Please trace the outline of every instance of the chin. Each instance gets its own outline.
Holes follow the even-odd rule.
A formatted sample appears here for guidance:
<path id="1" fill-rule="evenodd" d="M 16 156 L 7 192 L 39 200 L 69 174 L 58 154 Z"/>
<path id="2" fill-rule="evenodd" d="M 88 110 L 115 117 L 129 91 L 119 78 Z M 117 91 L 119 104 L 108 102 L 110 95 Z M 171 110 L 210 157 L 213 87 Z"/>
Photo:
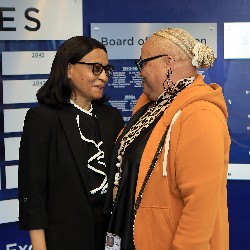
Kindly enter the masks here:
<path id="1" fill-rule="evenodd" d="M 144 87 L 143 89 L 143 93 L 148 96 L 148 93 Z"/>
<path id="2" fill-rule="evenodd" d="M 143 93 L 152 101 L 154 101 L 158 98 L 156 97 L 155 99 L 151 92 L 150 93 L 148 92 L 143 91 Z"/>
<path id="3" fill-rule="evenodd" d="M 98 100 L 102 98 L 104 96 L 102 95 L 95 95 L 97 96 L 93 96 L 95 97 L 92 99 L 97 100 Z"/>
<path id="4" fill-rule="evenodd" d="M 150 98 L 150 92 L 145 90 L 146 89 L 143 89 L 143 93 L 148 97 Z"/>

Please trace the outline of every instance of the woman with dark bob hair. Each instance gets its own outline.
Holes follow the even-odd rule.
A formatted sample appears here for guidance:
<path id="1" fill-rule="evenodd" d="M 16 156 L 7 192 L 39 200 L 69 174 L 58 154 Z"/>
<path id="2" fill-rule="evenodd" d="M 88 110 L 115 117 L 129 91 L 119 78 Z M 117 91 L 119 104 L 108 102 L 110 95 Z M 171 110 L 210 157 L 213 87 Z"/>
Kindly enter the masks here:
<path id="1" fill-rule="evenodd" d="M 45 84 L 41 87 L 37 94 L 39 106 L 31 109 L 27 112 L 20 146 L 19 169 L 19 213 L 20 229 L 29 230 L 33 250 L 59 250 L 80 249 L 97 250 L 104 249 L 105 235 L 108 217 L 102 213 L 108 182 L 110 160 L 115 140 L 124 123 L 119 111 L 113 107 L 104 104 L 103 91 L 109 77 L 113 72 L 113 66 L 108 64 L 108 58 L 106 48 L 95 39 L 81 36 L 71 38 L 63 43 L 58 50 L 54 59 L 49 77 Z"/>

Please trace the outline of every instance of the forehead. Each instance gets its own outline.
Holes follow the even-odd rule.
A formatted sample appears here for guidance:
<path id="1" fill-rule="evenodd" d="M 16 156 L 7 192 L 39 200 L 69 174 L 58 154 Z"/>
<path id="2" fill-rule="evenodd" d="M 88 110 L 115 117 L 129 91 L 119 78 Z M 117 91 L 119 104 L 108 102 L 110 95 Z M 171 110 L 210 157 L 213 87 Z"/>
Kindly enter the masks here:
<path id="1" fill-rule="evenodd" d="M 164 51 L 165 46 L 163 46 L 163 39 L 160 37 L 158 37 L 154 35 L 147 39 L 147 40 L 143 46 L 142 47 L 141 51 L 141 55 L 146 56 L 152 56 L 159 55 L 159 53 L 163 53 Z"/>
<path id="2" fill-rule="evenodd" d="M 94 49 L 83 57 L 82 59 L 86 61 L 93 62 L 105 62 L 105 64 L 108 60 L 108 57 L 106 52 L 104 50 L 97 48 L 95 49 Z"/>

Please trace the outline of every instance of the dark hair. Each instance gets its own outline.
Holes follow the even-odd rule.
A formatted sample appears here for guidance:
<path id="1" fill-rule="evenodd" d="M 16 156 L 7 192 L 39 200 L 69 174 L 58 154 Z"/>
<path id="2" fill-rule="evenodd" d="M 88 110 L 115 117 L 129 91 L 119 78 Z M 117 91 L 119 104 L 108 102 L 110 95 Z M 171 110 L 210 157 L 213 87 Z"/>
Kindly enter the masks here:
<path id="1" fill-rule="evenodd" d="M 104 45 L 95 39 L 88 37 L 81 36 L 77 36 L 69 39 L 62 44 L 59 48 L 57 52 L 53 61 L 51 69 L 48 80 L 45 83 L 38 91 L 36 95 L 39 103 L 58 107 L 69 102 L 70 97 L 72 92 L 69 81 L 67 75 L 68 64 L 71 63 L 73 64 L 77 62 L 83 57 L 89 53 L 93 50 L 97 48 L 104 50 L 107 54 L 107 51 Z"/>

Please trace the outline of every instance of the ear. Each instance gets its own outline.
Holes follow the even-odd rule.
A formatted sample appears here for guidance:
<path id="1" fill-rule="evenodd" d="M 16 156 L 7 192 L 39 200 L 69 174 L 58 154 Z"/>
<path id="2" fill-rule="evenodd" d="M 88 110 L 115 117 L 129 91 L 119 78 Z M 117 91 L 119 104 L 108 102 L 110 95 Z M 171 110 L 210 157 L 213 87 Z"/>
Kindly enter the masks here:
<path id="1" fill-rule="evenodd" d="M 67 75 L 68 79 L 71 79 L 71 77 L 73 69 L 73 65 L 69 63 L 68 66 L 67 71 Z"/>
<path id="2" fill-rule="evenodd" d="M 173 56 L 166 56 L 165 59 L 166 64 L 167 68 L 169 68 L 173 69 L 174 68 L 175 60 Z"/>

